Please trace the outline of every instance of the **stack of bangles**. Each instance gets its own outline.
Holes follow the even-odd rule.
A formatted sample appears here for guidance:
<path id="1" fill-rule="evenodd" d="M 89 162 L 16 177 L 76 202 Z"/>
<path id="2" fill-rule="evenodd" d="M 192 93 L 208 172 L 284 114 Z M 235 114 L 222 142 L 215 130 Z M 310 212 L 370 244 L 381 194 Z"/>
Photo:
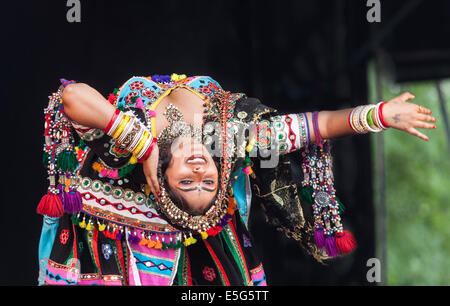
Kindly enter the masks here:
<path id="1" fill-rule="evenodd" d="M 353 109 L 348 118 L 349 124 L 354 131 L 359 134 L 364 134 L 370 132 L 378 133 L 389 128 L 383 118 L 382 109 L 386 102 L 380 102 L 374 106 L 374 104 L 364 105 L 359 106 Z M 374 114 L 375 121 L 374 122 L 372 115 Z"/>
<path id="2" fill-rule="evenodd" d="M 148 158 L 157 140 L 148 129 L 144 126 L 134 117 L 131 117 L 119 110 L 117 108 L 109 123 L 105 129 L 105 133 L 115 139 L 120 146 L 124 147 L 127 151 L 132 153 L 137 159 L 141 163 Z"/>

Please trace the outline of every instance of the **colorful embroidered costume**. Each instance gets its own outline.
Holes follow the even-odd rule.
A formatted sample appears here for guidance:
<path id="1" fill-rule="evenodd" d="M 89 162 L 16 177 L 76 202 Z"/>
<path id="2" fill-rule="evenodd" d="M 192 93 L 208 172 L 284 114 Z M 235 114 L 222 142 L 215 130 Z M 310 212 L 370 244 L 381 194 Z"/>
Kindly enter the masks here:
<path id="1" fill-rule="evenodd" d="M 213 78 L 201 76 L 190 77 L 174 75 L 170 76 L 132 77 L 107 98 L 115 107 L 145 126 L 155 126 L 153 113 L 159 102 L 175 88 L 184 87 L 199 96 L 207 104 L 202 137 L 204 145 L 213 142 L 217 132 L 211 123 L 219 124 L 223 156 L 221 160 L 218 216 L 211 227 L 196 232 L 187 230 L 168 215 L 151 194 L 144 175 L 141 163 L 117 141 L 102 130 L 85 127 L 66 118 L 60 96 L 67 81 L 51 96 L 49 105 L 45 112 L 46 124 L 44 152 L 44 162 L 48 169 L 50 183 L 49 192 L 41 201 L 37 210 L 45 216 L 39 248 L 40 270 L 39 284 L 72 285 L 76 284 L 125 285 L 266 285 L 262 264 L 254 250 L 252 239 L 247 227 L 251 202 L 262 205 L 268 221 L 302 244 L 309 253 L 319 260 L 348 252 L 351 248 L 345 243 L 350 234 L 342 229 L 338 213 L 339 203 L 332 186 L 331 164 L 328 142 L 321 139 L 312 147 L 305 132 L 309 127 L 302 114 L 279 115 L 276 110 L 262 104 L 256 99 L 225 91 Z M 279 148 L 278 163 L 268 166 L 260 161 L 272 162 L 260 154 L 263 149 L 269 150 L 275 142 Z M 303 213 L 300 198 L 311 207 Z"/>

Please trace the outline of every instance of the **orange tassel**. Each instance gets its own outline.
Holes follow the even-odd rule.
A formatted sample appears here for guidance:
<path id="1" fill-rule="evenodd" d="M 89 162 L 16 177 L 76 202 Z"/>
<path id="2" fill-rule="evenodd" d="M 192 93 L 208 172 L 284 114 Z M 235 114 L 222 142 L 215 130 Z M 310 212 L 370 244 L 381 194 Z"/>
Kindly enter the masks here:
<path id="1" fill-rule="evenodd" d="M 150 240 L 147 240 L 144 236 L 139 243 L 139 245 L 147 245 L 149 241 Z"/>
<path id="2" fill-rule="evenodd" d="M 158 240 L 155 245 L 154 248 L 157 249 L 161 249 L 162 248 L 162 244 L 161 241 Z"/>
<path id="3" fill-rule="evenodd" d="M 148 239 L 147 247 L 152 248 L 156 245 L 156 242 L 150 239 L 149 241 Z"/>

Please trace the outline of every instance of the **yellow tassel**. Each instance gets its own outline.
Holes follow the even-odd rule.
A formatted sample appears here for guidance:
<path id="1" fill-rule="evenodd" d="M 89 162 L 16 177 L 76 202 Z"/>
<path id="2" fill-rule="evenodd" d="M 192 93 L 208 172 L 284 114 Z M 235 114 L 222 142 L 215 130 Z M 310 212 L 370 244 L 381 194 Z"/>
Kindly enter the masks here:
<path id="1" fill-rule="evenodd" d="M 133 154 L 129 161 L 130 164 L 136 164 L 137 163 L 137 159 Z"/>
<path id="2" fill-rule="evenodd" d="M 254 147 L 255 139 L 256 138 L 251 138 L 248 145 L 247 144 L 246 151 L 248 152 L 252 151 L 253 147 Z"/>
<path id="3" fill-rule="evenodd" d="M 94 228 L 93 224 L 89 223 L 86 225 L 86 230 L 90 231 L 94 229 Z"/>
<path id="4" fill-rule="evenodd" d="M 106 227 L 106 224 L 99 224 L 98 229 L 100 232 L 104 231 Z"/>
<path id="5" fill-rule="evenodd" d="M 149 196 L 149 195 L 151 191 L 150 186 L 147 184 L 145 184 L 145 193 L 148 198 Z"/>
<path id="6" fill-rule="evenodd" d="M 190 245 L 191 244 L 190 239 L 191 238 L 189 238 L 185 239 L 185 241 L 183 243 L 186 247 Z"/>
<path id="7" fill-rule="evenodd" d="M 150 240 L 147 240 L 144 236 L 139 243 L 139 245 L 147 245 L 149 241 Z"/>
<path id="8" fill-rule="evenodd" d="M 249 173 L 247 174 L 251 175 L 253 172 L 252 168 L 250 166 L 248 167 L 249 169 Z"/>
<path id="9" fill-rule="evenodd" d="M 200 233 L 202 234 L 201 235 L 202 239 L 207 239 L 208 235 L 205 231 Z"/>
<path id="10" fill-rule="evenodd" d="M 191 244 L 195 244 L 197 241 L 197 239 L 193 237 L 190 237 L 191 241 Z"/>
<path id="11" fill-rule="evenodd" d="M 79 223 L 79 227 L 84 229 L 85 227 L 86 229 L 86 223 L 84 219 L 83 221 Z"/>

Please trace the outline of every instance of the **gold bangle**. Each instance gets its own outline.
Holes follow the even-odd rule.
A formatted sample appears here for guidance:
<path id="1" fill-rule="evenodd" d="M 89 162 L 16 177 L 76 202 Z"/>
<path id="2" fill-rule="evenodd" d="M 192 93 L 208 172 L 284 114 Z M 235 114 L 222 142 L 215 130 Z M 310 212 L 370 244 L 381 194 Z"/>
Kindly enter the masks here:
<path id="1" fill-rule="evenodd" d="M 134 151 L 132 153 L 133 155 L 137 156 L 144 145 L 146 141 L 150 136 L 150 133 L 148 131 L 144 131 L 144 134 L 138 145 Z"/>
<path id="2" fill-rule="evenodd" d="M 120 124 L 118 128 L 114 133 L 112 136 L 112 138 L 116 139 L 120 136 L 128 122 L 129 122 L 130 118 L 129 116 L 125 115 L 124 114 L 124 118 Z"/>

